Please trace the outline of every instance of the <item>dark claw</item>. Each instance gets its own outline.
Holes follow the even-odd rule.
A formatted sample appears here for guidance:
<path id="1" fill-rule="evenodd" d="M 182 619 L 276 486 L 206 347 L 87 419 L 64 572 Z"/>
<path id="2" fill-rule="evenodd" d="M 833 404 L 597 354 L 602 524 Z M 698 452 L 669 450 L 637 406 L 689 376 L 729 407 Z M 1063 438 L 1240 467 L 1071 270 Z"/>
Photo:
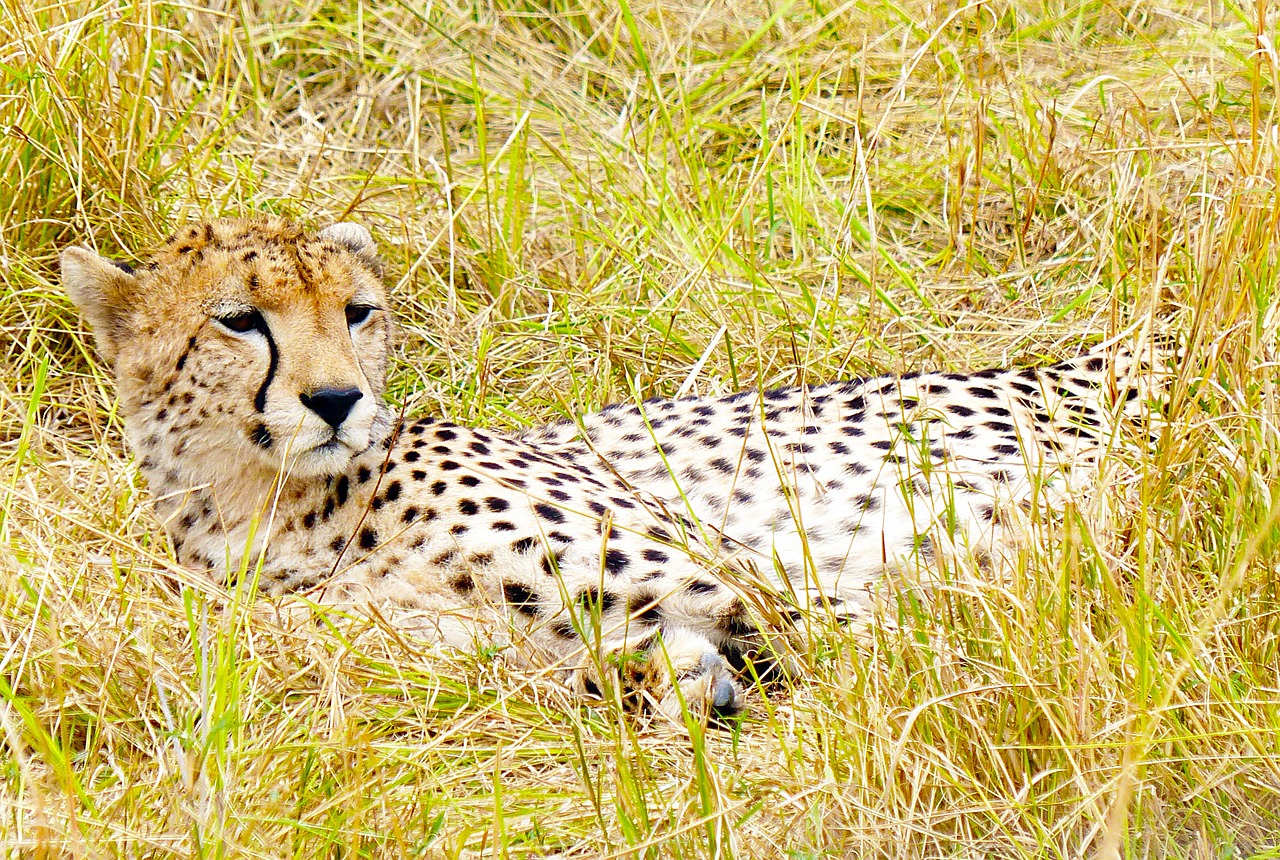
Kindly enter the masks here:
<path id="1" fill-rule="evenodd" d="M 714 682 L 712 689 L 711 703 L 714 710 L 719 713 L 736 711 L 738 707 L 736 700 L 736 691 L 731 681 L 720 679 Z"/>

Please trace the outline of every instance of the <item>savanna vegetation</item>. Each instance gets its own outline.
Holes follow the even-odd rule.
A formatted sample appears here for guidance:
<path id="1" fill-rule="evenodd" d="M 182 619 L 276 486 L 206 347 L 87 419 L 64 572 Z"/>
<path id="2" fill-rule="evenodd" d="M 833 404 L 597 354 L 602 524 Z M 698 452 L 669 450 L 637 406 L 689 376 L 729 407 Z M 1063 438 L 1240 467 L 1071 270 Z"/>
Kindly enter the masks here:
<path id="1" fill-rule="evenodd" d="M 1280 857 L 1280 444 L 1276 12 L 1260 1 L 976 0 L 970 3 L 802 0 L 462 2 L 0 0 L 0 833 L 9 857 L 886 857 Z M 57 250 L 80 242 L 129 262 L 189 219 L 250 212 L 281 213 L 315 226 L 355 218 L 377 234 L 403 325 L 391 389 L 414 409 L 508 429 L 570 417 L 615 400 L 935 368 L 956 370 L 1057 360 L 1111 337 L 1174 332 L 1185 346 L 1155 446 L 1116 449 L 1089 497 L 1038 518 L 1017 558 L 944 570 L 927 596 L 904 586 L 885 626 L 869 638 L 815 624 L 800 674 L 752 693 L 750 714 L 734 729 L 686 732 L 571 696 L 549 676 L 514 668 L 497 653 L 440 655 L 368 618 L 299 617 L 209 584 L 176 565 L 122 441 L 109 372 L 58 285 Z"/>

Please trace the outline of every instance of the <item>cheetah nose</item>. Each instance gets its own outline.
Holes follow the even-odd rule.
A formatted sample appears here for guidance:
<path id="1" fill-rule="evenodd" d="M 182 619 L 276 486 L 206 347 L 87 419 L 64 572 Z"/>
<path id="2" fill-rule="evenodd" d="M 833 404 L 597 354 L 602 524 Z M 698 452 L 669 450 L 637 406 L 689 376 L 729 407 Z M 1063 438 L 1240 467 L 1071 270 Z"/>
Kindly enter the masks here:
<path id="1" fill-rule="evenodd" d="M 353 406 L 364 394 L 357 388 L 336 389 L 325 388 L 300 394 L 301 402 L 334 428 L 339 427 L 349 414 Z"/>

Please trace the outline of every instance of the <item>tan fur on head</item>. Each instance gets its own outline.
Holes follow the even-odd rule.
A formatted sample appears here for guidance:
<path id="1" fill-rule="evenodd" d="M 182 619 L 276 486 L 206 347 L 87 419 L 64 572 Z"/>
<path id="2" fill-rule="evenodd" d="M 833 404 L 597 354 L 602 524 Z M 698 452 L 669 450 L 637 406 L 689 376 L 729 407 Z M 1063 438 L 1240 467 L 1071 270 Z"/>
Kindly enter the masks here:
<path id="1" fill-rule="evenodd" d="M 353 453 L 376 441 L 386 422 L 382 400 L 390 324 L 373 237 L 361 226 L 341 222 L 312 235 L 279 218 L 221 220 L 188 226 L 171 237 L 134 274 L 83 248 L 68 248 L 62 255 L 63 287 L 91 324 L 99 351 L 112 364 L 131 442 L 146 464 L 153 462 L 192 485 L 217 483 L 256 466 L 264 473 L 327 474 L 343 467 Z M 314 406 L 316 393 L 356 391 L 360 395 L 336 427 Z M 173 439 L 190 435 L 193 440 L 172 451 Z"/>

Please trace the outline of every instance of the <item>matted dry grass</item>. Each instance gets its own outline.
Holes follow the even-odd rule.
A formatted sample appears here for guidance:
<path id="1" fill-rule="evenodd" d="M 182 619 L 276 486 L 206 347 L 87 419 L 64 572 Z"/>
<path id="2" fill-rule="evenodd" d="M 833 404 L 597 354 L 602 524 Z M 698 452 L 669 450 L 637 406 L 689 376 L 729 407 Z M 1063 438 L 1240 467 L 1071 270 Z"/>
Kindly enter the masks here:
<path id="1" fill-rule="evenodd" d="M 879 857 L 1280 857 L 1280 621 L 1277 598 L 1280 441 L 1277 375 L 1276 23 L 1271 10 L 1217 2 L 881 2 L 409 3 L 33 3 L 0 0 L 0 398 L 0 835 L 10 856 L 233 857 Z M 313 224 L 358 217 L 379 234 L 405 327 L 392 393 L 452 419 L 511 428 L 572 415 L 612 400 L 895 371 L 1051 360 L 1135 325 L 1179 333 L 1189 350 L 1156 451 L 1114 456 L 1101 493 L 1036 526 L 1033 546 L 997 574 L 957 569 L 927 601 L 904 591 L 896 629 L 859 644 L 845 631 L 816 630 L 804 674 L 753 696 L 751 716 L 736 730 L 683 735 L 582 701 L 492 655 L 443 658 L 367 620 L 287 617 L 270 604 L 221 593 L 177 568 L 121 443 L 109 378 L 57 284 L 56 249 L 80 241 L 126 259 L 187 219 L 248 211 L 280 212 Z"/>

